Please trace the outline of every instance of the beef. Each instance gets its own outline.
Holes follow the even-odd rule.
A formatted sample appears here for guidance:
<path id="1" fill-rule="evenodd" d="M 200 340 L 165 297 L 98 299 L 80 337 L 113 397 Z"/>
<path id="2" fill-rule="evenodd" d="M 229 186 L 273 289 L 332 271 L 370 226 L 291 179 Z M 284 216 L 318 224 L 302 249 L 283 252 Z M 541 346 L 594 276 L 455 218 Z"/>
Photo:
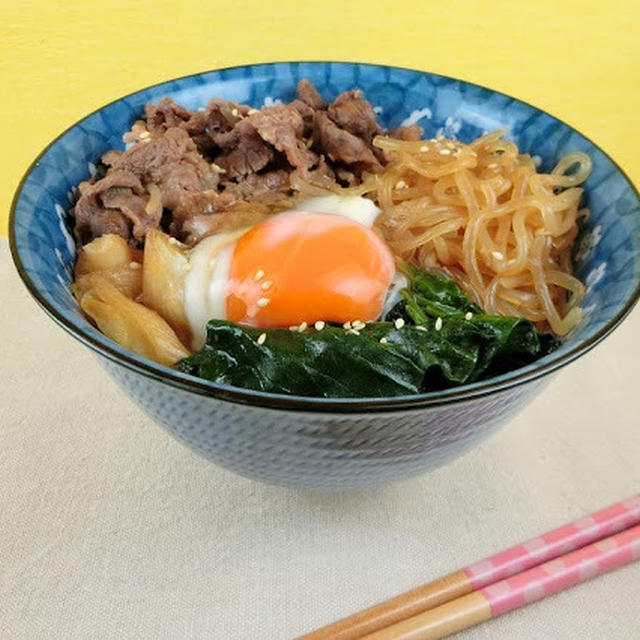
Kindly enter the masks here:
<path id="1" fill-rule="evenodd" d="M 377 122 L 376 115 L 370 103 L 363 98 L 360 90 L 343 92 L 328 108 L 327 112 L 329 117 L 337 126 L 347 131 L 356 137 L 361 138 L 369 144 L 374 136 L 382 132 L 382 130 Z"/>
<path id="2" fill-rule="evenodd" d="M 370 146 L 362 139 L 336 125 L 325 112 L 315 111 L 314 118 L 315 137 L 318 143 L 332 161 L 343 163 L 351 169 L 360 172 L 364 170 L 374 173 L 380 173 L 384 169 L 374 154 Z"/>
<path id="3" fill-rule="evenodd" d="M 314 110 L 321 110 L 326 108 L 326 103 L 314 86 L 309 80 L 302 78 L 297 85 L 297 93 L 301 101 L 305 103 Z"/>
<path id="4" fill-rule="evenodd" d="M 145 190 L 140 181 L 135 175 L 127 171 L 119 170 L 108 173 L 105 177 L 83 189 L 80 198 L 71 212 L 75 220 L 75 234 L 81 243 L 85 243 L 104 234 L 113 233 L 129 240 L 132 235 L 132 229 L 135 224 L 139 225 L 137 231 L 140 232 L 141 215 L 148 198 L 145 194 Z"/>
<path id="5" fill-rule="evenodd" d="M 215 163 L 225 171 L 226 178 L 241 179 L 264 168 L 274 157 L 273 151 L 260 136 L 250 118 L 239 121 L 233 129 L 225 132 L 213 133 L 212 137 L 217 147 L 223 149 L 223 153 L 215 157 Z"/>
<path id="6" fill-rule="evenodd" d="M 388 132 L 388 136 L 398 139 L 406 141 L 417 141 L 421 140 L 422 130 L 420 126 L 416 124 L 406 126 L 401 126 L 394 129 Z"/>
<path id="7" fill-rule="evenodd" d="M 380 173 L 388 160 L 384 153 L 372 144 L 373 138 L 382 132 L 372 107 L 359 90 L 345 92 L 328 105 L 309 81 L 303 78 L 297 86 L 297 98 L 290 103 L 263 107 L 259 110 L 224 99 L 212 99 L 203 110 L 191 111 L 167 98 L 145 106 L 146 121 L 137 121 L 124 139 L 136 144 L 124 152 L 112 151 L 103 155 L 102 171 L 89 181 L 72 212 L 76 221 L 76 234 L 83 244 L 105 233 L 115 233 L 128 239 L 132 245 L 141 245 L 148 230 L 161 227 L 180 239 L 192 242 L 210 233 L 229 228 L 282 207 L 303 181 L 329 189 L 334 188 L 336 181 L 345 187 L 360 184 L 364 172 Z M 403 140 L 420 140 L 421 131 L 417 125 L 396 128 L 387 134 Z"/>
<path id="8" fill-rule="evenodd" d="M 190 120 L 192 116 L 192 112 L 178 105 L 171 98 L 163 98 L 156 106 L 150 103 L 145 106 L 145 113 L 148 131 L 153 131 L 162 132 L 171 127 L 176 127 L 181 125 Z"/>
<path id="9" fill-rule="evenodd" d="M 276 149 L 284 153 L 289 164 L 293 167 L 305 172 L 318 162 L 318 156 L 309 149 L 303 139 L 304 125 L 302 117 L 297 111 L 286 105 L 277 105 L 270 107 L 264 107 L 258 112 L 250 117 L 251 123 L 264 141 L 269 143 Z"/>

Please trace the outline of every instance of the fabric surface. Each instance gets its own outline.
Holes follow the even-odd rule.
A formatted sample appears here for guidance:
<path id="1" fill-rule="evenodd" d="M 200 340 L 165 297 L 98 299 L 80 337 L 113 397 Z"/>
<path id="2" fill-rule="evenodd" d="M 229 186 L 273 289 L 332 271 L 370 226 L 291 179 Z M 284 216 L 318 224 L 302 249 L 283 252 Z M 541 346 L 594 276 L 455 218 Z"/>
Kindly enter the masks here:
<path id="1" fill-rule="evenodd" d="M 635 182 L 640 181 L 640 156 L 635 133 L 640 105 L 640 3 L 630 0 L 599 2 L 540 0 L 534 2 L 455 0 L 444 2 L 399 2 L 363 0 L 300 1 L 222 0 L 111 0 L 104 2 L 32 0 L 0 1 L 0 85 L 5 89 L 0 105 L 3 152 L 0 156 L 0 235 L 5 235 L 6 217 L 15 185 L 40 150 L 69 125 L 111 100 L 154 83 L 203 70 L 258 62 L 292 60 L 343 60 L 398 65 L 444 74 L 485 85 L 532 103 L 571 124 L 610 152 Z"/>
<path id="2" fill-rule="evenodd" d="M 560 373 L 540 396 L 506 427 L 462 457 L 429 474 L 382 489 L 331 494 L 301 492 L 262 485 L 231 474 L 198 457 L 173 440 L 138 409 L 108 377 L 88 350 L 63 332 L 32 301 L 13 270 L 6 241 L 0 241 L 0 335 L 4 336 L 0 373 L 0 639 L 183 639 L 266 640 L 291 638 L 639 491 L 640 425 L 635 401 L 637 361 L 640 354 L 640 307 L 605 343 Z M 463 640 L 567 638 L 620 640 L 640 637 L 638 606 L 640 563 L 619 570 L 456 636 Z"/>

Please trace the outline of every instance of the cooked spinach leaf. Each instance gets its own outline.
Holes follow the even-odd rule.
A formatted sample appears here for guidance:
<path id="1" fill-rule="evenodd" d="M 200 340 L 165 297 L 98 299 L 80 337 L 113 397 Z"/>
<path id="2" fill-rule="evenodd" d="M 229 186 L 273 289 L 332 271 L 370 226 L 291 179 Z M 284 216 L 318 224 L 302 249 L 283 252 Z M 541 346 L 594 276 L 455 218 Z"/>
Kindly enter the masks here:
<path id="1" fill-rule="evenodd" d="M 201 351 L 179 362 L 177 367 L 182 371 L 219 383 L 261 391 L 319 397 L 388 397 L 446 388 L 504 372 L 531 362 L 553 348 L 556 342 L 540 333 L 525 319 L 488 315 L 466 297 L 454 282 L 413 269 L 408 272 L 410 285 L 403 292 L 404 301 L 394 308 L 393 317 L 404 317 L 409 322 L 400 328 L 390 321 L 370 323 L 356 333 L 328 324 L 320 331 L 311 328 L 301 332 L 279 329 L 262 330 L 217 320 L 208 322 L 206 344 Z M 258 339 L 263 332 L 267 338 L 263 341 Z"/>

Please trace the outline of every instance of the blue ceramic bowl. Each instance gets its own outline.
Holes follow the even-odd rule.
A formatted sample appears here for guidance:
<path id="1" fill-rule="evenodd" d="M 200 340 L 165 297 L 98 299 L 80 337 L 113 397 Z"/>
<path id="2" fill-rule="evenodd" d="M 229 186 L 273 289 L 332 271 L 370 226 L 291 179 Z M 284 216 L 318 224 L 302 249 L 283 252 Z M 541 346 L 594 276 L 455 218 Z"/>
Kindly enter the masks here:
<path id="1" fill-rule="evenodd" d="M 585 353 L 616 328 L 640 296 L 640 205 L 638 193 L 615 162 L 587 138 L 546 113 L 500 93 L 470 83 L 413 70 L 365 64 L 314 62 L 294 62 L 245 66 L 198 74 L 156 85 L 114 101 L 78 122 L 53 141 L 31 165 L 16 193 L 10 223 L 10 241 L 15 264 L 30 293 L 55 321 L 92 350 L 125 391 L 171 434 L 207 458 L 240 474 L 270 483 L 307 488 L 339 488 L 385 484 L 428 469 L 467 449 L 527 403 L 553 372 Z M 582 234 L 576 256 L 576 271 L 588 288 L 583 322 L 557 351 L 527 367 L 493 379 L 441 392 L 395 398 L 335 400 L 274 395 L 217 385 L 163 367 L 122 349 L 102 335 L 83 317 L 69 291 L 76 249 L 65 220 L 74 185 L 88 178 L 94 163 L 106 149 L 122 147 L 121 136 L 142 113 L 144 104 L 167 96 L 192 109 L 204 106 L 211 97 L 220 96 L 257 107 L 274 99 L 291 100 L 299 78 L 309 78 L 326 98 L 357 86 L 376 107 L 384 127 L 395 127 L 408 117 L 422 125 L 426 138 L 442 133 L 468 142 L 488 130 L 507 127 L 520 149 L 542 158 L 542 170 L 550 170 L 561 156 L 572 149 L 589 153 L 595 168 L 586 185 L 591 216 Z"/>

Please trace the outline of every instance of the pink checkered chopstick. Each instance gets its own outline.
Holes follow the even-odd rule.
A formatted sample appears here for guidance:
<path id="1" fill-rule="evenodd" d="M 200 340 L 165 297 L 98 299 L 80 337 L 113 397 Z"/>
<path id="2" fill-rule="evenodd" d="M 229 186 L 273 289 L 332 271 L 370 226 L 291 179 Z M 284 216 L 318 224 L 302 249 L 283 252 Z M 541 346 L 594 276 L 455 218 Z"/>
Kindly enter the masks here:
<path id="1" fill-rule="evenodd" d="M 640 493 L 630 498 L 496 554 L 437 580 L 303 636 L 298 640 L 353 640 L 365 638 L 369 640 L 431 639 L 439 638 L 565 588 L 583 580 L 640 558 L 640 522 Z"/>

